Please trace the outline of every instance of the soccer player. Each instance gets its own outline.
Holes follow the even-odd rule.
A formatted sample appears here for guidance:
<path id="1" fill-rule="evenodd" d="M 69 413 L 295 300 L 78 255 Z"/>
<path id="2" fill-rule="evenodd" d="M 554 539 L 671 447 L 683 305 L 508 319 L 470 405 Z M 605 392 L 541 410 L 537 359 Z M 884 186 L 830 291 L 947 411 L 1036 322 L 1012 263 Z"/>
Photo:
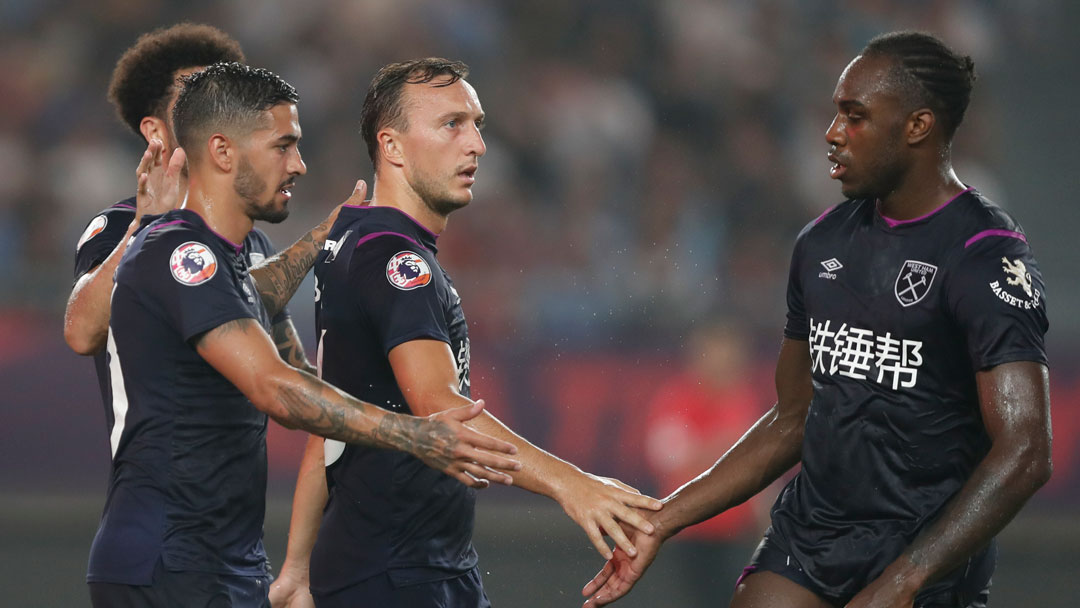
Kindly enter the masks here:
<path id="1" fill-rule="evenodd" d="M 515 447 L 467 428 L 461 422 L 479 414 L 483 403 L 471 402 L 426 418 L 406 417 L 354 399 L 283 361 L 266 331 L 276 310 L 258 295 L 240 244 L 257 220 L 283 220 L 296 178 L 307 172 L 297 147 L 300 139 L 295 89 L 272 73 L 236 63 L 215 64 L 188 77 L 173 110 L 174 132 L 189 162 L 188 194 L 184 207 L 166 213 L 139 229 L 117 268 L 107 346 L 115 422 L 111 436 L 114 455 L 104 513 L 90 553 L 89 578 L 94 606 L 268 606 L 268 566 L 261 539 L 265 504 L 267 415 L 282 423 L 341 440 L 407 451 L 426 464 L 476 488 L 492 480 L 508 483 L 517 463 L 499 454 L 513 452 Z"/>
<path id="2" fill-rule="evenodd" d="M 844 70 L 832 96 L 837 112 L 826 134 L 832 175 L 847 199 L 805 227 L 795 244 L 788 289 L 788 319 L 776 369 L 777 403 L 713 467 L 666 498 L 664 508 L 652 518 L 655 535 L 632 534 L 639 555 L 617 554 L 583 590 L 588 605 L 604 605 L 625 594 L 654 559 L 663 539 L 746 500 L 801 460 L 802 468 L 773 504 L 772 524 L 736 587 L 732 607 L 847 608 L 985 607 L 996 556 L 994 538 L 1051 474 L 1048 374 L 1043 341 L 1048 324 L 1043 280 L 1018 222 L 956 176 L 950 161 L 951 142 L 967 108 L 974 79 L 974 63 L 926 33 L 898 32 L 875 37 Z"/>
<path id="3" fill-rule="evenodd" d="M 67 304 L 64 333 L 68 346 L 81 355 L 93 355 L 101 392 L 106 408 L 107 429 L 111 434 L 114 418 L 110 397 L 111 390 L 105 349 L 110 313 L 110 298 L 115 270 L 143 214 L 155 215 L 169 210 L 163 203 L 168 197 L 154 195 L 163 185 L 149 181 L 149 175 L 162 176 L 163 171 L 151 171 L 152 167 L 168 161 L 177 146 L 170 115 L 178 93 L 177 79 L 213 63 L 231 61 L 244 62 L 244 56 L 239 43 L 217 28 L 205 25 L 183 23 L 145 34 L 121 56 L 114 69 L 108 95 L 119 116 L 135 134 L 144 138 L 149 145 L 136 173 L 140 176 L 137 196 L 123 200 L 103 210 L 89 222 L 76 247 L 75 284 Z M 279 263 L 262 270 L 267 279 L 280 277 L 292 265 L 306 265 L 303 272 L 295 273 L 289 296 L 294 291 L 319 250 L 332 219 L 327 220 L 282 254 L 285 265 Z M 272 320 L 271 333 L 283 359 L 313 373 L 287 310 L 283 308 Z M 243 239 L 244 253 L 249 265 L 256 266 L 275 253 L 270 240 L 256 227 Z M 186 186 L 181 176 L 181 201 Z"/>
<path id="4" fill-rule="evenodd" d="M 487 151 L 480 132 L 485 116 L 464 64 L 436 57 L 387 65 L 376 74 L 368 90 L 361 115 L 362 133 L 376 171 L 371 207 L 344 206 L 315 265 L 320 366 L 323 378 L 353 395 L 391 410 L 428 416 L 456 403 L 470 403 L 470 344 L 461 298 L 437 258 L 437 237 L 446 229 L 449 214 L 470 203 L 479 159 Z M 310 587 L 316 606 L 370 606 L 411 608 L 488 606 L 472 544 L 475 492 L 430 472 L 415 458 L 373 446 L 347 445 L 329 439 L 321 451 L 316 439 L 309 443 L 297 488 L 288 556 L 280 578 L 294 585 L 281 595 L 298 599 L 306 594 L 306 571 L 310 554 Z M 635 552 L 618 522 L 647 531 L 651 528 L 635 508 L 657 509 L 660 503 L 612 480 L 597 478 L 525 441 L 491 415 L 483 414 L 472 422 L 477 429 L 516 445 L 523 469 L 513 477 L 516 485 L 555 499 L 604 555 L 612 555 L 600 534 L 607 533 L 626 551 Z M 325 455 L 326 475 L 320 471 L 321 453 Z M 320 506 L 326 509 L 319 527 Z"/>

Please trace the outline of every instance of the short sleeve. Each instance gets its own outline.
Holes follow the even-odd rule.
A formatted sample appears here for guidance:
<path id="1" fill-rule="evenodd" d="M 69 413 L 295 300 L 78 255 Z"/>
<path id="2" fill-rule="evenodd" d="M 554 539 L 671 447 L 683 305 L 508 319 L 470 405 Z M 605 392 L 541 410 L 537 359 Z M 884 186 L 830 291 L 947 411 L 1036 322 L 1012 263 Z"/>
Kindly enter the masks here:
<path id="1" fill-rule="evenodd" d="M 804 341 L 809 340 L 809 321 L 806 312 L 800 274 L 802 245 L 806 237 L 806 229 L 797 240 L 792 254 L 786 298 L 788 311 L 784 334 L 787 338 Z"/>
<path id="2" fill-rule="evenodd" d="M 134 215 L 134 211 L 119 207 L 113 207 L 105 210 L 96 216 L 87 224 L 76 245 L 76 251 L 74 275 L 77 279 L 105 261 L 123 238 Z"/>
<path id="3" fill-rule="evenodd" d="M 124 273 L 117 280 L 135 280 L 142 284 L 132 286 L 137 291 L 143 291 L 154 309 L 158 310 L 186 341 L 227 322 L 241 318 L 256 318 L 234 268 L 231 253 L 209 243 L 204 235 L 185 231 L 176 231 L 154 239 L 152 234 L 139 252 L 134 276 Z"/>
<path id="4" fill-rule="evenodd" d="M 384 353 L 403 343 L 418 339 L 433 339 L 451 343 L 450 336 L 442 301 L 434 273 L 438 271 L 433 255 L 413 242 L 397 235 L 386 235 L 361 243 L 354 254 L 350 269 L 351 289 L 380 343 Z"/>
<path id="5" fill-rule="evenodd" d="M 1028 245 L 1023 239 L 1012 236 L 991 236 L 969 244 L 952 273 L 946 289 L 947 307 L 964 332 L 975 369 L 979 370 L 1014 361 L 1047 362 L 1043 337 L 1048 328 L 1045 288 L 1040 271 Z"/>

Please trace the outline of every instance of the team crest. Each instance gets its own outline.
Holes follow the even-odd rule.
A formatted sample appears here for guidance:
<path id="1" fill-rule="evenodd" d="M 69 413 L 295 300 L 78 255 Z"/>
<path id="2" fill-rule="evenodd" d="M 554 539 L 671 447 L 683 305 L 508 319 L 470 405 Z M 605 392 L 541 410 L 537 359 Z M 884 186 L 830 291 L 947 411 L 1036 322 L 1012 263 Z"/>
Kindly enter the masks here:
<path id="1" fill-rule="evenodd" d="M 216 258 L 206 245 L 197 242 L 189 241 L 175 248 L 170 258 L 170 269 L 175 280 L 187 286 L 193 286 L 201 284 L 212 278 L 215 274 L 217 269 Z"/>
<path id="2" fill-rule="evenodd" d="M 431 280 L 431 273 L 429 265 L 421 256 L 411 251 L 402 251 L 393 256 L 388 263 L 386 269 L 386 274 L 390 283 L 399 289 L 410 290 L 427 285 Z"/>
<path id="3" fill-rule="evenodd" d="M 926 296 L 930 289 L 937 271 L 937 266 L 918 261 L 906 260 L 897 277 L 894 287 L 894 294 L 902 306 L 909 307 L 919 302 Z"/>
<path id="4" fill-rule="evenodd" d="M 76 250 L 77 251 L 88 241 L 104 230 L 107 224 L 107 216 L 102 214 L 95 217 L 89 224 L 80 238 L 77 243 Z"/>

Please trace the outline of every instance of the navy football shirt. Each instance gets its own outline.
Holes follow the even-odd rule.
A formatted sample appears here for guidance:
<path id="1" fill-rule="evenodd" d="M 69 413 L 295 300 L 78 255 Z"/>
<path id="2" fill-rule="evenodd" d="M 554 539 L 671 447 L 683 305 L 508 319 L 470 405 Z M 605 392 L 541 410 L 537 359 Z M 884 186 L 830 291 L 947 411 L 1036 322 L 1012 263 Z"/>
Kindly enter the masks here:
<path id="1" fill-rule="evenodd" d="M 131 197 L 106 208 L 89 222 L 77 244 L 74 274 L 76 280 L 103 263 L 116 247 L 125 234 L 128 227 L 135 216 L 135 198 Z M 254 266 L 276 253 L 273 245 L 268 237 L 258 228 L 254 228 L 247 236 L 244 243 L 244 251 L 250 266 Z M 111 432 L 114 420 L 114 416 L 111 405 L 111 388 L 108 370 L 107 351 L 103 350 L 94 355 L 95 368 L 106 415 L 107 431 Z M 288 310 L 284 308 L 272 320 L 272 326 L 289 319 Z"/>
<path id="2" fill-rule="evenodd" d="M 782 543 L 820 587 L 835 597 L 850 597 L 892 562 L 968 479 L 991 445 L 981 420 L 974 372 L 1012 361 L 1046 362 L 1043 339 L 1047 324 L 1044 283 L 1022 230 L 1009 215 L 969 188 L 931 214 L 907 222 L 883 218 L 872 200 L 851 200 L 835 207 L 803 230 L 796 243 L 789 279 L 787 337 L 809 342 L 814 392 L 805 427 L 801 471 L 786 487 L 774 505 L 771 536 Z"/>
<path id="3" fill-rule="evenodd" d="M 320 368 L 323 379 L 360 399 L 400 413 L 412 413 L 396 381 L 387 354 L 396 346 L 415 339 L 434 339 L 448 343 L 456 359 L 460 393 L 469 397 L 469 344 L 466 323 L 457 292 L 436 259 L 436 236 L 394 207 L 346 207 L 342 209 L 315 264 Z M 311 561 L 311 588 L 325 594 L 385 571 L 399 584 L 457 576 L 475 566 L 477 557 L 472 545 L 475 491 L 403 452 L 326 440 L 326 460 L 330 495 Z"/>
<path id="4" fill-rule="evenodd" d="M 108 342 L 109 370 L 115 420 L 110 435 L 113 458 L 104 513 L 91 549 L 87 581 L 147 585 L 159 557 L 167 570 L 262 576 L 268 569 L 262 538 L 266 480 L 266 418 L 237 389 L 200 357 L 192 343 L 198 336 L 233 319 L 254 318 L 266 329 L 270 324 L 249 272 L 243 245 L 235 244 L 211 231 L 199 215 L 183 208 L 162 215 L 138 232 L 117 269 Z"/>

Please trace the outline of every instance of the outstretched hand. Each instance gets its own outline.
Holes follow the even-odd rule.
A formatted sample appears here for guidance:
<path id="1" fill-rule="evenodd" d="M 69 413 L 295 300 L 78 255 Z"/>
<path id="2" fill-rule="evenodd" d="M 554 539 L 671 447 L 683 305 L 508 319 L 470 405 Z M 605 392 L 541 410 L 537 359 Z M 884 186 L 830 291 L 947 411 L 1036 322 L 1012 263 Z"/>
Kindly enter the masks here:
<path id="1" fill-rule="evenodd" d="M 630 536 L 637 551 L 636 555 L 631 556 L 619 546 L 615 549 L 612 556 L 604 566 L 583 589 L 582 594 L 587 598 L 582 608 L 606 605 L 615 601 L 628 593 L 655 559 L 662 542 L 659 536 L 645 533 L 635 529 L 628 529 Z"/>
<path id="2" fill-rule="evenodd" d="M 369 204 L 370 200 L 365 200 L 367 195 L 367 184 L 362 178 L 356 182 L 350 195 L 346 200 L 335 207 L 324 221 L 322 222 L 311 231 L 313 240 L 320 243 L 325 240 L 337 218 L 343 206 L 365 206 Z"/>
<path id="3" fill-rule="evenodd" d="M 663 506 L 659 500 L 641 494 L 635 489 L 619 481 L 586 473 L 571 476 L 566 482 L 565 491 L 560 494 L 559 502 L 569 517 L 584 529 L 593 545 L 605 559 L 612 559 L 612 552 L 603 539 L 603 535 L 609 536 L 619 548 L 632 557 L 637 553 L 634 543 L 630 541 L 619 522 L 623 522 L 634 529 L 650 535 L 653 531 L 653 526 L 637 509 L 657 511 Z"/>
<path id="4" fill-rule="evenodd" d="M 181 147 L 174 150 L 166 166 L 164 160 L 165 149 L 161 140 L 151 139 L 136 170 L 137 183 L 135 223 L 141 221 L 142 216 L 160 214 L 175 208 L 180 204 L 180 180 L 183 168 L 186 162 L 186 155 Z"/>
<path id="5" fill-rule="evenodd" d="M 470 404 L 445 410 L 422 419 L 429 425 L 416 443 L 413 453 L 426 464 L 451 476 L 470 487 L 486 489 L 491 481 L 511 486 L 513 480 L 508 471 L 519 471 L 522 465 L 518 461 L 492 452 L 514 455 L 517 451 L 516 446 L 469 428 L 463 423 L 478 416 L 484 409 L 483 399 Z"/>

